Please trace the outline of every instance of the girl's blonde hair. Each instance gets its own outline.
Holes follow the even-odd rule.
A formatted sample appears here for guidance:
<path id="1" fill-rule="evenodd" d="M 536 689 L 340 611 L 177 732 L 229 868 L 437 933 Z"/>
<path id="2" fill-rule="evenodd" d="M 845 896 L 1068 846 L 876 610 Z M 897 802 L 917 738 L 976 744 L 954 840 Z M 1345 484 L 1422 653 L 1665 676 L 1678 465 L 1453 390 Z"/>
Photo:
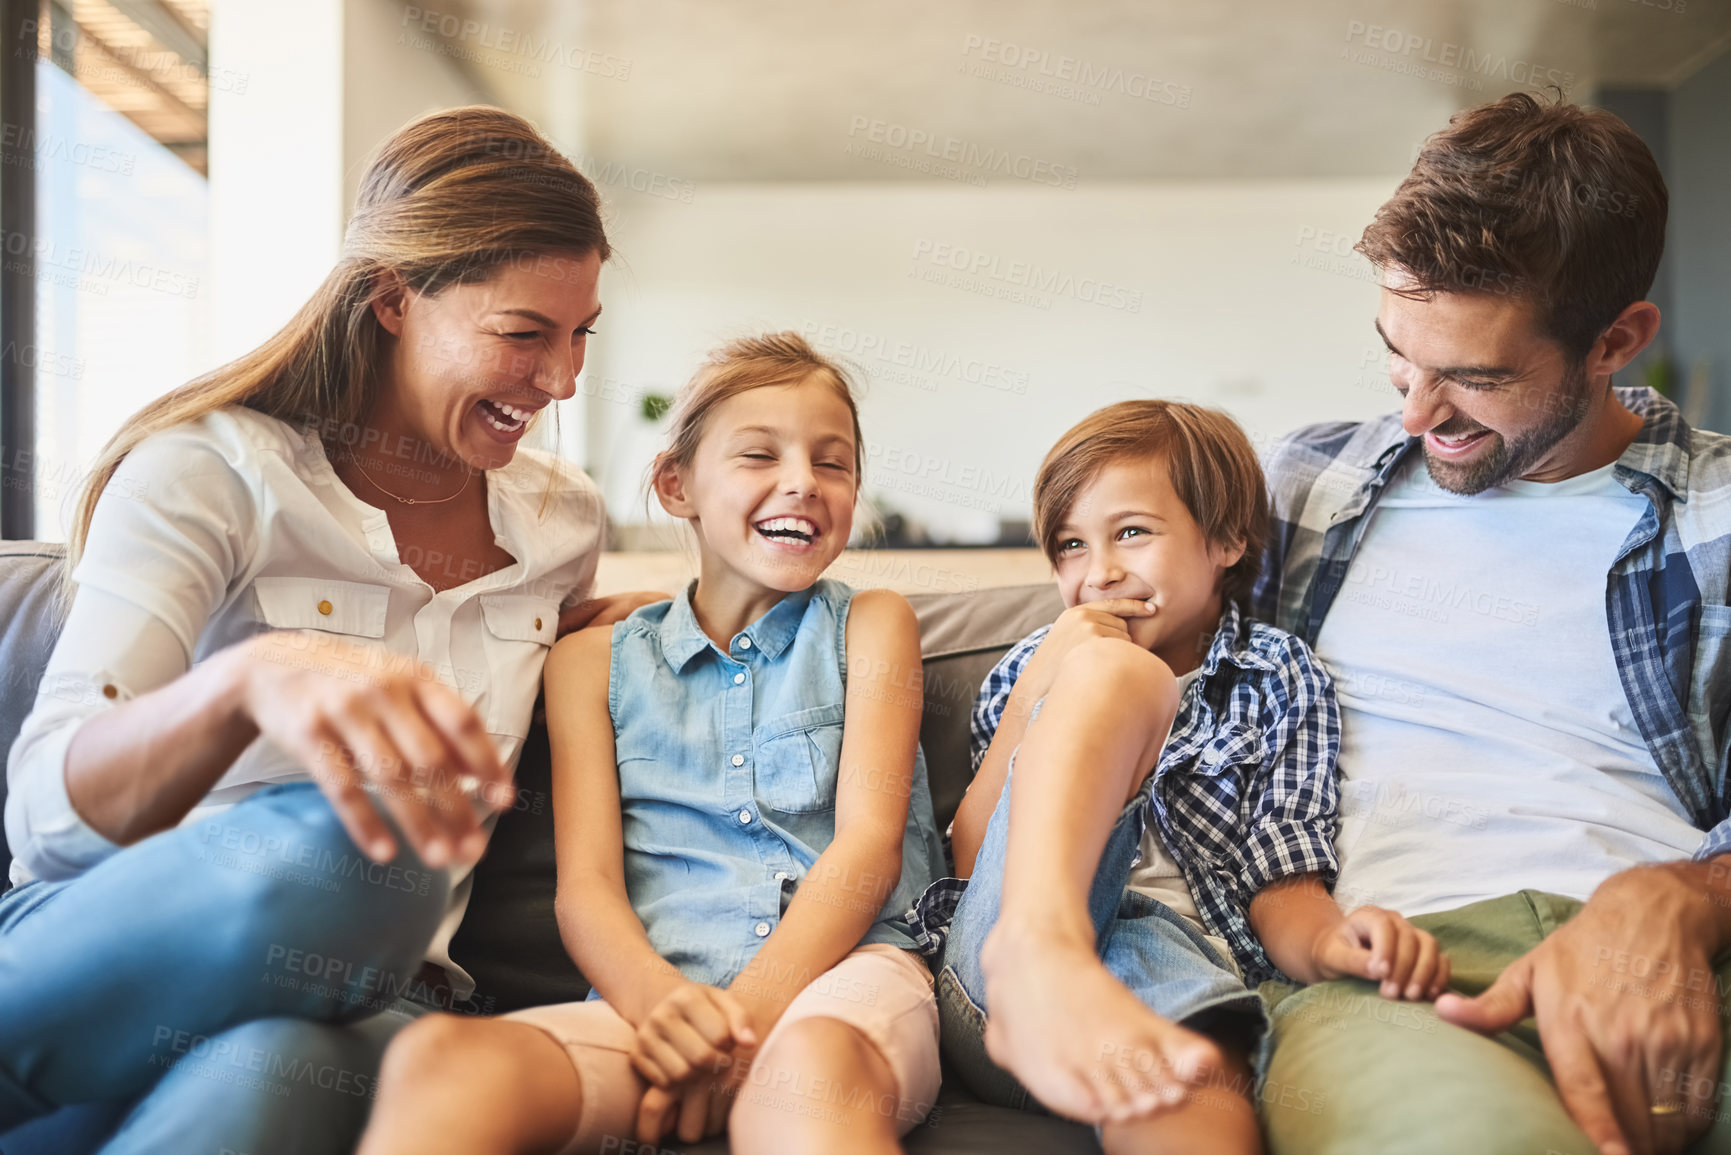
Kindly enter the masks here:
<path id="1" fill-rule="evenodd" d="M 690 382 L 679 393 L 672 410 L 672 426 L 667 447 L 656 455 L 650 466 L 648 492 L 653 493 L 661 477 L 670 470 L 690 467 L 714 409 L 731 398 L 756 388 L 797 385 L 812 378 L 828 386 L 848 408 L 853 425 L 855 494 L 862 490 L 864 443 L 851 375 L 841 364 L 816 352 L 804 338 L 791 330 L 735 339 L 711 353 Z"/>
<path id="2" fill-rule="evenodd" d="M 385 340 L 371 307 L 392 272 L 416 293 L 435 294 L 452 285 L 485 281 L 506 263 L 559 254 L 611 256 L 596 190 L 527 120 L 494 107 L 466 106 L 428 114 L 405 125 L 379 147 L 368 164 L 338 262 L 314 295 L 281 330 L 251 352 L 164 395 L 136 413 L 105 446 L 80 493 L 69 538 L 64 595 L 70 595 L 70 575 L 84 547 L 98 499 L 127 453 L 150 435 L 238 404 L 301 426 L 349 430 L 368 413 L 376 398 Z"/>

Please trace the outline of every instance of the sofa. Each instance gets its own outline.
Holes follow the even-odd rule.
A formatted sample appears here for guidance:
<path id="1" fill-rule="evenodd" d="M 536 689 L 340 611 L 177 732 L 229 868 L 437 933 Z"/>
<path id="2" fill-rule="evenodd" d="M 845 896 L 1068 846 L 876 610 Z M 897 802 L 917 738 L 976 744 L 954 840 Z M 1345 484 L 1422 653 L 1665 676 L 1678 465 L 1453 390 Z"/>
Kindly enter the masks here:
<path id="1" fill-rule="evenodd" d="M 476 978 L 477 990 L 467 1010 L 500 1014 L 524 1006 L 582 998 L 589 988 L 560 943 L 553 908 L 554 856 L 551 805 L 523 805 L 503 815 L 476 873 L 470 907 L 452 945 L 452 956 Z M 1052 583 L 908 594 L 921 626 L 925 700 L 921 732 L 938 822 L 946 827 L 969 781 L 969 714 L 983 676 L 1012 643 L 1054 619 L 1063 606 Z M 0 542 L 0 668 L 6 671 L 0 695 L 0 749 L 9 749 L 29 708 L 60 624 L 54 591 L 63 563 L 63 547 L 46 543 Z M 980 1103 L 953 1079 L 947 1079 L 935 1111 L 906 1138 L 909 1152 L 951 1155 L 1057 1155 L 1100 1151 L 1091 1129 L 1048 1116 L 1006 1110 Z M 550 764 L 545 729 L 537 718 L 518 767 L 518 783 L 527 799 L 550 796 Z M 663 1144 L 664 1151 L 725 1155 L 724 1141 L 690 1146 Z M 39 1149 L 15 1142 L 0 1136 L 0 1155 L 19 1155 Z M 0 886 L 10 856 L 0 831 Z"/>

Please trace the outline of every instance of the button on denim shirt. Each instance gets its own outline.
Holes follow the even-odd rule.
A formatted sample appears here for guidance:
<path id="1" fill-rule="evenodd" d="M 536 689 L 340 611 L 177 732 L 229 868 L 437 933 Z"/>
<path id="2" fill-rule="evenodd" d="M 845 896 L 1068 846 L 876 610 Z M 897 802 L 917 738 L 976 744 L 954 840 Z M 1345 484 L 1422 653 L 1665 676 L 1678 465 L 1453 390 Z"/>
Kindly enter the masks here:
<path id="1" fill-rule="evenodd" d="M 657 952 L 693 981 L 723 987 L 748 963 L 779 922 L 800 884 L 835 836 L 835 806 L 844 718 L 847 616 L 853 590 L 823 578 L 807 590 L 792 593 L 731 639 L 725 653 L 702 631 L 691 608 L 692 583 L 676 598 L 642 607 L 613 628 L 609 693 L 622 811 L 628 897 Z M 861 941 L 916 949 L 904 915 L 939 872 L 943 859 L 921 750 L 915 760 L 899 882 Z"/>

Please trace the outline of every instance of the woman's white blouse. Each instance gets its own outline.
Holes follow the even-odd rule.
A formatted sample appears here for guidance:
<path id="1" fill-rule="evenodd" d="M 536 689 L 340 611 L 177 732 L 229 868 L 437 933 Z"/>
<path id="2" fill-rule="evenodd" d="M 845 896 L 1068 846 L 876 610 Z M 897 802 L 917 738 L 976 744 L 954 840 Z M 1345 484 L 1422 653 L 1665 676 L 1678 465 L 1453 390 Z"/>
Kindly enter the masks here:
<path id="1" fill-rule="evenodd" d="M 33 707 L 9 756 L 5 822 L 14 882 L 74 877 L 119 849 L 85 823 L 68 801 L 63 769 L 73 733 L 88 719 L 172 680 L 212 653 L 267 629 L 309 630 L 312 643 L 370 647 L 419 659 L 474 706 L 490 731 L 504 764 L 516 766 L 560 610 L 591 592 L 604 523 L 600 491 L 582 471 L 543 452 L 520 448 L 509 465 L 484 474 L 495 541 L 517 562 L 437 593 L 407 563 L 419 560 L 462 577 L 462 560 L 401 557 L 385 512 L 361 500 L 335 475 L 318 434 L 244 408 L 232 407 L 147 438 L 126 457 L 98 503 L 85 551 L 73 575 L 79 588 Z M 199 821 L 268 784 L 310 780 L 303 767 L 262 737 L 249 746 L 184 823 Z M 446 950 L 470 891 L 465 876 L 429 957 L 450 966 Z M 453 983 L 463 995 L 467 977 L 453 971 Z"/>

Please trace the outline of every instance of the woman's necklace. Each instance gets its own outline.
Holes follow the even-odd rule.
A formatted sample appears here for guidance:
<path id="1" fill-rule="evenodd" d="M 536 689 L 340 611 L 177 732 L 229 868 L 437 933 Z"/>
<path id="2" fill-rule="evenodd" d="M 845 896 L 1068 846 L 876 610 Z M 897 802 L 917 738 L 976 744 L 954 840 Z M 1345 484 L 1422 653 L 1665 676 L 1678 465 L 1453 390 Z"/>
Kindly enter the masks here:
<path id="1" fill-rule="evenodd" d="M 453 494 L 441 499 L 419 499 L 404 497 L 388 490 L 370 476 L 351 450 L 346 455 L 349 461 L 353 464 L 364 480 L 387 496 L 405 505 L 440 504 L 454 500 L 465 492 L 469 481 L 473 477 L 475 470 L 470 470 L 466 476 L 463 485 Z"/>

